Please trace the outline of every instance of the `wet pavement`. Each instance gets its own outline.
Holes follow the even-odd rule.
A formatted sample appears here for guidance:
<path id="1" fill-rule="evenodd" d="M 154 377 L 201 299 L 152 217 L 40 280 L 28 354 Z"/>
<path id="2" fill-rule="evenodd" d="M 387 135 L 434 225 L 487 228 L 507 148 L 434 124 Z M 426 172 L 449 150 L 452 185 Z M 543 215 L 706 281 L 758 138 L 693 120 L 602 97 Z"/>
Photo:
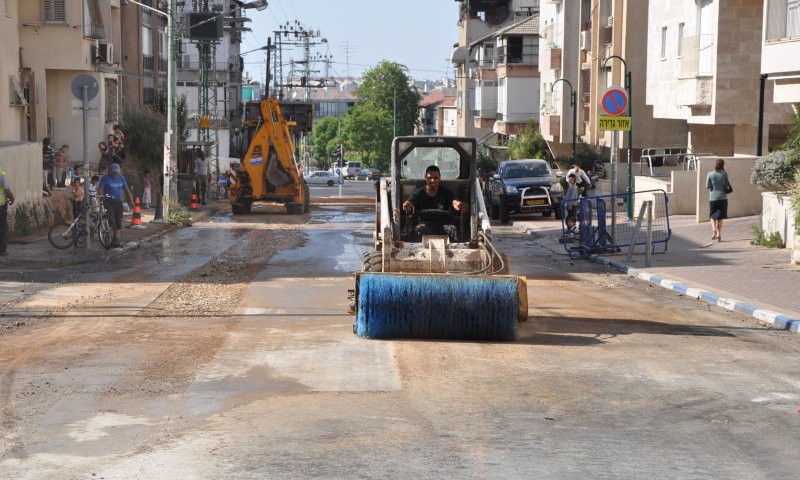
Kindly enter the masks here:
<path id="1" fill-rule="evenodd" d="M 722 242 L 710 241 L 711 231 L 708 223 L 696 223 L 693 215 L 670 217 L 671 237 L 665 252 L 660 247 L 652 257 L 651 266 L 646 267 L 642 248 L 638 248 L 630 261 L 625 260 L 625 253 L 603 252 L 593 256 L 593 260 L 685 295 L 693 296 L 724 307 L 750 314 L 762 321 L 797 331 L 800 314 L 800 267 L 789 264 L 790 249 L 772 249 L 750 245 L 754 226 L 761 224 L 758 215 L 725 220 Z M 51 246 L 45 234 L 25 241 L 11 239 L 8 257 L 0 257 L 0 267 L 41 268 L 83 264 L 110 260 L 160 238 L 179 227 L 162 223 L 153 223 L 154 210 L 143 210 L 141 229 L 130 228 L 132 212 L 126 212 L 124 217 L 123 248 L 106 250 L 95 241 L 89 249 L 70 248 L 59 250 Z M 348 208 L 330 208 L 331 205 L 369 204 L 369 198 L 329 196 L 315 199 L 321 202 L 316 213 L 308 220 L 309 226 L 345 222 L 341 234 L 345 236 L 366 228 L 373 220 L 371 211 L 350 212 Z M 513 226 L 493 225 L 494 231 L 525 231 L 535 237 L 537 243 L 557 254 L 568 255 L 560 242 L 561 221 L 530 215 L 513 217 Z M 324 247 L 326 254 L 315 259 L 327 258 L 334 270 L 347 270 L 358 261 L 362 250 L 351 248 L 352 240 L 343 237 L 341 243 Z M 220 199 L 190 212 L 195 223 L 210 219 L 216 213 L 229 212 L 228 203 Z M 213 234 L 214 224 L 203 228 L 209 228 L 209 234 Z M 179 235 L 174 246 L 181 246 Z M 219 221 L 225 221 L 225 216 L 219 215 Z"/>
<path id="2" fill-rule="evenodd" d="M 104 249 L 95 236 L 88 248 L 76 248 L 72 246 L 63 250 L 55 248 L 49 243 L 46 232 L 24 238 L 10 238 L 8 247 L 9 255 L 0 258 L 0 268 L 8 267 L 23 268 L 43 268 L 96 263 L 111 260 L 143 245 L 161 238 L 167 233 L 179 229 L 180 225 L 172 225 L 162 222 L 154 223 L 155 210 L 141 210 L 141 226 L 132 227 L 133 210 L 123 213 L 122 248 Z M 230 210 L 226 201 L 215 201 L 190 212 L 194 224 L 207 219 L 216 212 Z"/>

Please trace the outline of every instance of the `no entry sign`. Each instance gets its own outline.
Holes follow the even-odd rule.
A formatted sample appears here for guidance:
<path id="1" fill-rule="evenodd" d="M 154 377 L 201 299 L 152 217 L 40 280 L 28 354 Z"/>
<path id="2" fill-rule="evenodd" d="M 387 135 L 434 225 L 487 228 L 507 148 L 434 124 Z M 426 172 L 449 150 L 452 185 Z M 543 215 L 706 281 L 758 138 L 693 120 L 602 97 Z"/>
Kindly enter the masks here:
<path id="1" fill-rule="evenodd" d="M 609 87 L 602 97 L 601 103 L 601 107 L 606 114 L 612 116 L 617 116 L 626 112 L 628 105 L 628 96 L 626 91 L 620 87 Z"/>

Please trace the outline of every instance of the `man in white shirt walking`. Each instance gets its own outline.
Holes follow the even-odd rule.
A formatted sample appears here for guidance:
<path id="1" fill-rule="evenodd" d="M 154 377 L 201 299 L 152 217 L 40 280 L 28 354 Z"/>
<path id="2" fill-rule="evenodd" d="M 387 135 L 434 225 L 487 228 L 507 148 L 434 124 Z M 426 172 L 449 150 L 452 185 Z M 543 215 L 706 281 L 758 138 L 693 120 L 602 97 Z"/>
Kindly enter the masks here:
<path id="1" fill-rule="evenodd" d="M 202 205 L 206 205 L 206 199 L 208 187 L 208 181 L 210 174 L 210 162 L 207 160 L 204 152 L 200 149 L 198 157 L 195 160 L 196 189 L 200 201 Z"/>

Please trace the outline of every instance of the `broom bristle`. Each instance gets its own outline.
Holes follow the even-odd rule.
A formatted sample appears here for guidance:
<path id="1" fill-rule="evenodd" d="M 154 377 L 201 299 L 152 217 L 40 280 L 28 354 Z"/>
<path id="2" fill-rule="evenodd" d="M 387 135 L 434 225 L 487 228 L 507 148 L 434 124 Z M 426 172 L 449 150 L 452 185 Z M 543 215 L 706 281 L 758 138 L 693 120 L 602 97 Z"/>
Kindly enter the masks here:
<path id="1" fill-rule="evenodd" d="M 519 307 L 519 281 L 512 277 L 486 277 L 443 275 L 376 274 L 360 274 L 358 282 L 358 312 L 356 322 L 356 334 L 361 337 L 380 338 L 409 338 L 513 341 L 516 337 L 516 326 Z"/>

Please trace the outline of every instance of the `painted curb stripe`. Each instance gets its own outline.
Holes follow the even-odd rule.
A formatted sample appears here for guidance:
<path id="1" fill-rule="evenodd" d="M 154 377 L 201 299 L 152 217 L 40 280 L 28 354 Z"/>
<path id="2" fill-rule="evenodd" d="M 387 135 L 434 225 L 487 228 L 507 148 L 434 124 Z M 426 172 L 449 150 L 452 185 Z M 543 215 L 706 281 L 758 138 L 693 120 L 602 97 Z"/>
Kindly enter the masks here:
<path id="1" fill-rule="evenodd" d="M 800 333 L 800 319 L 793 319 L 777 312 L 757 308 L 751 305 L 732 298 L 725 297 L 699 288 L 689 287 L 679 282 L 633 268 L 598 255 L 588 257 L 596 263 L 607 266 L 633 277 L 649 282 L 692 298 L 700 299 L 710 304 L 733 311 L 750 315 L 757 319 L 773 325 L 784 330 Z"/>

